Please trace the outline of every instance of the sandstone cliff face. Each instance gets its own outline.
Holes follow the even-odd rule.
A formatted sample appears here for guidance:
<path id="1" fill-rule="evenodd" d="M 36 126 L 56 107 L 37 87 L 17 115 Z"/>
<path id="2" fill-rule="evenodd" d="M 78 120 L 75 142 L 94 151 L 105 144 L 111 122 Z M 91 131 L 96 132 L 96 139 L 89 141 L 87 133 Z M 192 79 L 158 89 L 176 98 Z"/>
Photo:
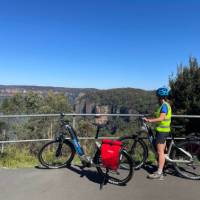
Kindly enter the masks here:
<path id="1" fill-rule="evenodd" d="M 80 100 L 82 101 L 75 99 L 74 110 L 75 113 L 96 113 L 96 106 L 95 102 L 91 102 L 87 100 Z"/>
<path id="2" fill-rule="evenodd" d="M 97 113 L 108 114 L 136 114 L 141 112 L 135 108 L 129 108 L 125 106 L 115 105 L 102 105 L 92 101 L 87 100 L 89 99 L 84 99 L 84 98 L 80 100 L 75 100 L 76 104 L 75 102 L 74 109 L 75 113 L 92 113 L 99 114 Z"/>

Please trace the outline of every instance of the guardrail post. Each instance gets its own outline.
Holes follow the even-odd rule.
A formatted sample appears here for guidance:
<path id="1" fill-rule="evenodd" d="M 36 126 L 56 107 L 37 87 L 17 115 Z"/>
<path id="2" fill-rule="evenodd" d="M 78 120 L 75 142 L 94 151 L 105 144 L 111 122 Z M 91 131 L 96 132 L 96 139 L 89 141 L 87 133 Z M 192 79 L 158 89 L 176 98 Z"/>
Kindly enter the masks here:
<path id="1" fill-rule="evenodd" d="M 77 116 L 73 115 L 73 118 L 72 125 L 75 130 L 76 122 L 76 117 Z"/>
<path id="2" fill-rule="evenodd" d="M 3 140 L 5 140 L 6 130 L 4 128 L 2 132 L 3 138 Z M 1 148 L 1 152 L 3 155 L 4 149 L 4 143 L 2 143 Z"/>

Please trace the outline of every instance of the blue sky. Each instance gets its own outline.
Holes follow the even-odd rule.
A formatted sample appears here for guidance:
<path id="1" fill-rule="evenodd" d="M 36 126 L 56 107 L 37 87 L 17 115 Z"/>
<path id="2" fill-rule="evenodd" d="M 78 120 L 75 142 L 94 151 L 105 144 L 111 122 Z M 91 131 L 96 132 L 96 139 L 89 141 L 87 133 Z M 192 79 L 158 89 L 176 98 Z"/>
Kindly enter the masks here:
<path id="1" fill-rule="evenodd" d="M 66 0 L 0 0 L 0 84 L 7 85 L 33 85 L 52 86 L 107 89 L 108 88 L 130 87 L 150 90 L 168 84 L 169 77 L 172 73 L 176 73 L 177 65 L 181 63 L 186 64 L 188 63 L 189 56 L 193 56 L 200 60 L 200 1 L 188 0 L 170 0 L 166 1 L 152 0 L 79 0 L 70 1 Z"/>

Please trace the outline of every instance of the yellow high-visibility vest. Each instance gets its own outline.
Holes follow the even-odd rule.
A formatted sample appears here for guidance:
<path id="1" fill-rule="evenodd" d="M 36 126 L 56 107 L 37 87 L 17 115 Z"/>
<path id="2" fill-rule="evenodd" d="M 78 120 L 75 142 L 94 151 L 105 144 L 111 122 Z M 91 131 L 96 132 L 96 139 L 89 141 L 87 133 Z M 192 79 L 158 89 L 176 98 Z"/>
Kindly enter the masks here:
<path id="1" fill-rule="evenodd" d="M 170 103 L 164 102 L 158 109 L 155 114 L 157 119 L 159 116 L 160 118 L 160 113 L 161 109 L 164 104 L 167 105 L 168 111 L 166 115 L 164 120 L 156 123 L 156 128 L 155 128 L 157 132 L 166 132 L 166 133 L 170 132 L 171 128 L 170 130 L 171 119 L 172 113 L 171 106 L 168 104 Z"/>

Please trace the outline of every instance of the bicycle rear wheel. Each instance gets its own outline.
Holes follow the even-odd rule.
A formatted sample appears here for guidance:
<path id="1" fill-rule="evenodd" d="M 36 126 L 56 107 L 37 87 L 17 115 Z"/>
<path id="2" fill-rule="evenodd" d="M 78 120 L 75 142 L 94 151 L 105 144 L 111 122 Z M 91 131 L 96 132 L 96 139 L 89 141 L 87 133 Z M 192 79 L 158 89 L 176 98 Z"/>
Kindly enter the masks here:
<path id="1" fill-rule="evenodd" d="M 200 141 L 186 141 L 176 145 L 179 147 L 190 153 L 192 156 L 192 161 L 188 163 L 184 163 L 178 162 L 174 164 L 174 167 L 177 172 L 182 176 L 189 179 L 195 180 L 199 180 L 200 178 Z M 172 152 L 172 159 L 176 160 L 190 160 L 189 157 L 177 148 L 174 148 Z"/>
<path id="2" fill-rule="evenodd" d="M 54 140 L 49 142 L 42 147 L 38 155 L 38 159 L 41 164 L 45 167 L 55 169 L 65 167 L 69 165 L 73 159 L 75 154 L 75 150 L 73 145 L 72 144 L 72 143 L 67 140 L 65 140 L 62 142 L 58 140 Z"/>
<path id="3" fill-rule="evenodd" d="M 123 145 L 124 147 L 132 158 L 134 162 L 134 168 L 137 169 L 141 168 L 144 164 L 146 161 L 148 157 L 148 149 L 146 145 L 143 141 L 143 140 L 136 138 L 138 137 L 133 135 L 131 136 L 123 136 L 118 139 L 123 142 Z"/>
<path id="4" fill-rule="evenodd" d="M 124 185 L 131 180 L 132 177 L 134 172 L 133 167 L 133 163 L 132 159 L 129 155 L 125 150 L 122 150 L 120 154 L 120 162 L 118 170 L 108 170 L 107 177 L 108 182 L 117 185 Z M 97 166 L 96 167 L 98 172 L 103 176 L 107 175 L 106 174 L 106 168 L 102 165 L 101 160 L 101 155 L 100 151 L 97 151 L 96 156 L 95 154 L 94 162 Z"/>

